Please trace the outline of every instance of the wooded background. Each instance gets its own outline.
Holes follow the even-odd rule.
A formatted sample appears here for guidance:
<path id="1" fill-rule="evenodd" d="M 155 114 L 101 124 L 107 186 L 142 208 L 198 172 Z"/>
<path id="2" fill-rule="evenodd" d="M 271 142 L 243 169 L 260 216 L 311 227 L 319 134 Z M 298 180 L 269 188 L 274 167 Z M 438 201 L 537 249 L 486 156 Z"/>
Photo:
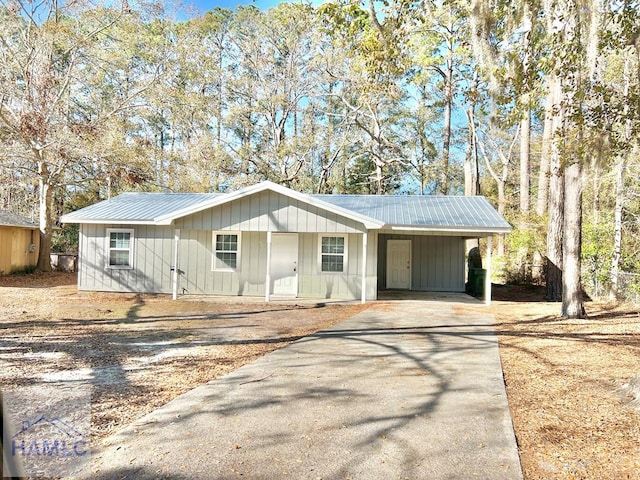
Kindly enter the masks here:
<path id="1" fill-rule="evenodd" d="M 336 2 L 315 7 L 302 3 L 282 4 L 265 12 L 248 5 L 232 10 L 218 9 L 185 19 L 182 11 L 165 3 L 120 2 L 0 0 L 0 208 L 40 218 L 42 247 L 39 268 L 47 271 L 52 243 L 56 251 L 76 248 L 76 229 L 53 230 L 61 214 L 126 191 L 228 191 L 267 179 L 303 192 L 390 194 L 481 194 L 488 197 L 514 226 L 514 233 L 497 241 L 497 261 L 505 281 L 546 283 L 548 300 L 562 301 L 562 314 L 571 317 L 583 316 L 582 284 L 591 296 L 635 295 L 640 290 L 638 233 L 640 213 L 638 129 L 640 122 L 640 18 L 638 0 L 447 0 Z"/>

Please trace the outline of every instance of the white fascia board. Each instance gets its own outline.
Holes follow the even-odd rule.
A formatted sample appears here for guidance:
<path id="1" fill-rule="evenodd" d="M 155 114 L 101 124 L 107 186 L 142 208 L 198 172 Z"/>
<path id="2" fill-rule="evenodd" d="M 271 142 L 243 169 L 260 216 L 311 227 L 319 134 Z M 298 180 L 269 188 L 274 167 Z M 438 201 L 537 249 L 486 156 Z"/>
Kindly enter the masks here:
<path id="1" fill-rule="evenodd" d="M 356 221 L 363 223 L 367 229 L 375 229 L 383 227 L 384 223 L 367 216 L 363 215 L 357 213 L 311 197 L 307 195 L 282 186 L 269 181 L 265 181 L 258 184 L 227 194 L 221 195 L 209 201 L 189 207 L 155 218 L 153 223 L 160 225 L 167 225 L 172 223 L 175 219 L 183 217 L 245 197 L 268 190 L 272 191 L 302 202 L 337 214 Z"/>
<path id="2" fill-rule="evenodd" d="M 66 224 L 89 224 L 112 225 L 152 225 L 157 224 L 152 220 L 129 220 L 107 219 L 92 219 L 88 220 L 84 219 L 65 218 L 65 216 L 60 217 L 60 222 Z"/>
<path id="3" fill-rule="evenodd" d="M 506 234 L 512 231 L 511 227 L 432 227 L 425 227 L 406 225 L 385 225 L 384 229 L 394 231 L 410 231 L 430 233 L 445 233 L 449 234 L 454 233 L 473 235 L 487 236 L 495 234 Z"/>

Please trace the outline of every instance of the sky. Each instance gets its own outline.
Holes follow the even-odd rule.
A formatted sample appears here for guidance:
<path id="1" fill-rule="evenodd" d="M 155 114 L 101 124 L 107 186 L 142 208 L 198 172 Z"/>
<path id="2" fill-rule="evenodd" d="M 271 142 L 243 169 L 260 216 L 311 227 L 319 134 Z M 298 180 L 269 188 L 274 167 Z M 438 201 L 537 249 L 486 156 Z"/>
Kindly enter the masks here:
<path id="1" fill-rule="evenodd" d="M 212 10 L 216 7 L 225 8 L 233 10 L 240 5 L 253 5 L 262 10 L 266 10 L 279 4 L 280 3 L 308 3 L 303 0 L 290 0 L 286 2 L 281 0 L 200 0 L 183 0 L 183 3 L 194 8 L 196 12 L 200 12 L 201 14 L 207 11 Z M 323 2 L 320 0 L 312 0 L 311 3 L 316 5 Z"/>

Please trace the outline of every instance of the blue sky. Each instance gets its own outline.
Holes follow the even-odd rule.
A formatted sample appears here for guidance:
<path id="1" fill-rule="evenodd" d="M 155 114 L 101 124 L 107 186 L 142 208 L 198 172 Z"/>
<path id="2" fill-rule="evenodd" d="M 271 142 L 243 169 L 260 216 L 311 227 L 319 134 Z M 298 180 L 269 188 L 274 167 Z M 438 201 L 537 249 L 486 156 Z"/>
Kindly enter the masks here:
<path id="1" fill-rule="evenodd" d="M 284 2 L 280 0 L 211 0 L 183 0 L 184 4 L 193 8 L 201 13 L 214 9 L 215 7 L 226 8 L 233 10 L 240 5 L 253 5 L 257 7 L 261 10 L 265 10 L 281 3 L 307 3 L 303 0 L 293 0 L 288 2 Z M 317 4 L 322 3 L 322 0 L 314 0 L 310 3 Z"/>

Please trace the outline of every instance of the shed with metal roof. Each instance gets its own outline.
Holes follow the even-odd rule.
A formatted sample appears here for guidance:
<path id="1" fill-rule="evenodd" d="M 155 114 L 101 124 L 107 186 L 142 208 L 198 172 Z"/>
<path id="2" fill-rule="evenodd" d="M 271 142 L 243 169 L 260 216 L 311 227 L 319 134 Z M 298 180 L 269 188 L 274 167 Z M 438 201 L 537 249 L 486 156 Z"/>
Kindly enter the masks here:
<path id="1" fill-rule="evenodd" d="M 472 238 L 487 238 L 490 244 L 492 234 L 506 234 L 512 229 L 483 196 L 448 196 L 309 195 L 269 182 L 263 182 L 234 192 L 213 194 L 127 193 L 63 216 L 63 223 L 80 223 L 79 265 L 78 286 L 84 290 L 126 291 L 183 294 L 260 295 L 268 301 L 274 296 L 311 297 L 374 300 L 379 290 L 465 291 L 465 240 Z"/>

